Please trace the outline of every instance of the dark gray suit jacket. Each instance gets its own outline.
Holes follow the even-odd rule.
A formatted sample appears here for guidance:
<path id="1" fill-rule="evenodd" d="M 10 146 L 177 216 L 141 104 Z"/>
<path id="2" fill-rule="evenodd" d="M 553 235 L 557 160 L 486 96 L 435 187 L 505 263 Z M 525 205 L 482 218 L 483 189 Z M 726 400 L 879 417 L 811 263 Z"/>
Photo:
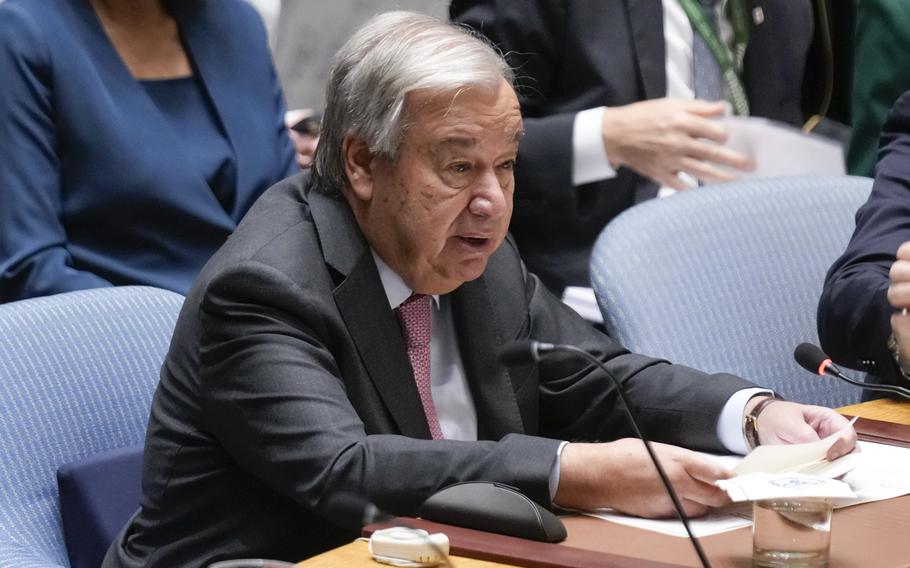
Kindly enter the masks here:
<path id="1" fill-rule="evenodd" d="M 397 320 L 388 304 L 373 258 L 345 202 L 307 188 L 306 176 L 291 177 L 267 192 L 203 271 L 186 300 L 153 402 L 145 453 L 142 506 L 109 553 L 104 566 L 199 566 L 218 559 L 259 556 L 297 561 L 354 537 L 324 520 L 326 498 L 341 491 L 359 493 L 391 512 L 410 515 L 434 491 L 461 480 L 497 480 L 517 487 L 537 501 L 549 505 L 548 482 L 559 440 L 607 440 L 631 435 L 607 376 L 576 360 L 555 358 L 509 371 L 498 361 L 498 349 L 509 341 L 526 338 L 577 345 L 604 353 L 603 359 L 625 387 L 647 431 L 658 440 L 721 451 L 714 429 L 719 412 L 731 393 L 750 384 L 730 375 L 711 376 L 627 352 L 569 311 L 526 272 L 510 239 L 493 255 L 483 276 L 450 294 L 465 370 L 476 406 L 481 442 L 433 441 L 430 437 Z"/>
<path id="2" fill-rule="evenodd" d="M 578 111 L 601 106 L 618 106 L 666 96 L 665 46 L 661 0 L 453 0 L 450 10 L 453 20 L 472 26 L 498 45 L 516 71 L 526 135 L 522 140 L 516 172 L 515 208 L 510 229 L 522 252 L 525 263 L 553 291 L 559 293 L 567 285 L 590 286 L 588 266 L 592 245 L 605 224 L 635 202 L 636 194 L 656 194 L 656 185 L 624 167 L 614 179 L 572 187 L 572 127 Z M 809 0 L 751 0 L 751 9 L 761 8 L 763 23 L 753 26 L 744 61 L 744 82 L 752 114 L 801 125 L 803 120 L 800 104 L 805 64 L 813 32 L 813 15 Z"/>

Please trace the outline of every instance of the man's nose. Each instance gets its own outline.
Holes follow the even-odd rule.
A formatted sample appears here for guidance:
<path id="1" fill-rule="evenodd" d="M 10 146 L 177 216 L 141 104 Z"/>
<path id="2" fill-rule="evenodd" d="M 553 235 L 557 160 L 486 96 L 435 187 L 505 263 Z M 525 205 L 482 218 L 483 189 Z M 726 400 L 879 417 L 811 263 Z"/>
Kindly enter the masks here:
<path id="1" fill-rule="evenodd" d="M 478 179 L 472 199 L 469 205 L 469 209 L 472 214 L 485 217 L 496 217 L 502 215 L 506 208 L 506 192 L 501 179 L 491 171 L 486 173 Z"/>

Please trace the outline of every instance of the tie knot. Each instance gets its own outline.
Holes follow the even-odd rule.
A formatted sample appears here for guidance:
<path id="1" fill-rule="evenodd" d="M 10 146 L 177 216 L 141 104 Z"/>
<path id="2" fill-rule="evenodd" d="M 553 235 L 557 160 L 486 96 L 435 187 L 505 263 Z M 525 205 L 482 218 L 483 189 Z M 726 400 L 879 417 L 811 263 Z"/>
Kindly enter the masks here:
<path id="1" fill-rule="evenodd" d="M 429 345 L 431 336 L 430 317 L 431 300 L 430 296 L 419 294 L 413 294 L 395 310 L 404 330 L 408 348 L 419 347 Z"/>

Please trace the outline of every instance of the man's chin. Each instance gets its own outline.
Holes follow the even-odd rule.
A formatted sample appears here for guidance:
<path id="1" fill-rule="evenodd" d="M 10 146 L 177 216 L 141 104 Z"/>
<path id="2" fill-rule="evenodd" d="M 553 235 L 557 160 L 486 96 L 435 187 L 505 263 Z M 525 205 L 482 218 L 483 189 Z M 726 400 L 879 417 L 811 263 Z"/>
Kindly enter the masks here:
<path id="1" fill-rule="evenodd" d="M 420 289 L 415 288 L 415 292 L 431 295 L 444 295 L 452 292 L 466 282 L 475 280 L 482 276 L 486 267 L 487 259 L 474 259 L 474 260 L 463 262 L 458 265 L 456 270 L 451 270 L 447 271 L 443 274 L 437 273 L 435 278 L 429 279 L 419 287 Z"/>

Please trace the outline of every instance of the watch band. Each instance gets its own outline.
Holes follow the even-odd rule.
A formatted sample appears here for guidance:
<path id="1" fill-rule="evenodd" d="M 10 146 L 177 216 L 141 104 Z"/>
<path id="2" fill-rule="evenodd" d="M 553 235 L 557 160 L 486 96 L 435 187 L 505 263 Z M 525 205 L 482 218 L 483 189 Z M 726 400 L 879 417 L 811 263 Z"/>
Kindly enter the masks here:
<path id="1" fill-rule="evenodd" d="M 770 397 L 764 399 L 757 403 L 745 417 L 743 425 L 743 433 L 747 446 L 750 451 L 759 445 L 758 422 L 759 414 L 772 403 L 782 400 L 778 395 L 772 393 Z"/>
<path id="2" fill-rule="evenodd" d="M 899 346 L 893 333 L 889 335 L 888 343 L 888 347 L 893 359 L 902 378 L 906 381 L 910 382 L 910 363 L 906 362 L 902 359 Z"/>

